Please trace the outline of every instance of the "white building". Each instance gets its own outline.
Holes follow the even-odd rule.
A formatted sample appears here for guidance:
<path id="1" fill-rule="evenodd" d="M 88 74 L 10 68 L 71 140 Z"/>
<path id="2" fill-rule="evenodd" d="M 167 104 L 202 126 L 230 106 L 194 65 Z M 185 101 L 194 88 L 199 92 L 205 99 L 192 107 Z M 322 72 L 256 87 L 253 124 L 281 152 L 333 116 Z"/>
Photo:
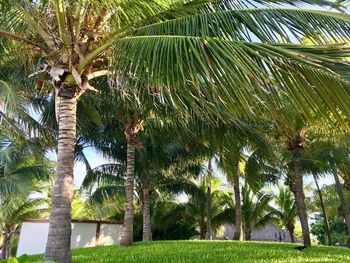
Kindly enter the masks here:
<path id="1" fill-rule="evenodd" d="M 71 248 L 79 248 L 86 247 L 103 246 L 115 244 L 119 244 L 122 230 L 122 224 L 102 221 L 72 220 Z M 49 220 L 33 219 L 23 220 L 20 232 L 18 247 L 17 252 L 17 256 L 20 256 L 24 254 L 31 255 L 44 253 L 46 245 L 49 226 Z"/>
<path id="2" fill-rule="evenodd" d="M 291 242 L 291 239 L 289 233 L 283 230 L 277 226 L 272 224 L 267 224 L 264 228 L 258 229 L 253 229 L 251 235 L 251 240 L 254 241 L 279 242 Z M 233 238 L 234 230 L 235 226 L 231 224 L 225 224 L 224 226 L 224 230 L 222 235 L 215 237 L 218 239 L 227 239 L 231 240 Z M 295 238 L 295 242 L 301 242 Z"/>

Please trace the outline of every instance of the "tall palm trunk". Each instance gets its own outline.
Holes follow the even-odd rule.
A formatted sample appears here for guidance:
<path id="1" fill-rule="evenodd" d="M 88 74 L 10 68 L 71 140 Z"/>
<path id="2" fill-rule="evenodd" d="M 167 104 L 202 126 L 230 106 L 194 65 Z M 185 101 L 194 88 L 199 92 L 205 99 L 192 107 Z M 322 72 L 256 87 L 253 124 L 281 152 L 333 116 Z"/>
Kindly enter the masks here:
<path id="1" fill-rule="evenodd" d="M 211 218 L 212 217 L 211 212 L 212 200 L 211 187 L 209 186 L 207 187 L 206 198 L 206 230 L 205 239 L 210 240 L 212 239 L 212 235 Z"/>
<path id="2" fill-rule="evenodd" d="M 350 193 L 350 171 L 345 171 L 344 176 L 344 186 L 346 190 Z"/>
<path id="3" fill-rule="evenodd" d="M 76 95 L 72 97 L 68 95 L 61 95 L 59 102 L 58 109 L 59 114 L 58 119 L 59 132 L 58 137 L 57 165 L 52 196 L 52 204 L 49 228 L 48 237 L 44 259 L 44 261 L 52 261 L 68 263 L 71 262 L 70 242 L 71 236 L 71 204 L 73 196 L 73 182 L 74 160 L 74 151 L 76 140 L 76 118 L 77 100 Z"/>
<path id="4" fill-rule="evenodd" d="M 247 230 L 246 232 L 245 230 L 245 240 L 247 241 L 251 241 L 251 230 Z"/>
<path id="5" fill-rule="evenodd" d="M 298 210 L 298 213 L 301 224 L 303 238 L 304 244 L 305 247 L 309 247 L 311 246 L 311 242 L 309 229 L 307 213 L 305 201 L 305 197 L 303 187 L 302 167 L 301 160 L 301 155 L 300 148 L 297 146 L 291 149 L 291 150 L 293 157 L 295 172 L 295 182 L 296 198 L 296 202 Z"/>
<path id="6" fill-rule="evenodd" d="M 287 230 L 289 233 L 291 240 L 292 243 L 295 243 L 294 232 L 294 228 L 295 230 L 294 224 L 290 224 L 286 226 Z"/>
<path id="7" fill-rule="evenodd" d="M 2 253 L 1 254 L 1 259 L 4 260 L 8 258 L 9 258 L 10 245 L 11 235 L 10 237 L 10 232 L 6 226 L 5 226 L 3 230 L 3 241 L 1 249 Z"/>
<path id="8" fill-rule="evenodd" d="M 333 173 L 336 185 L 336 187 L 340 201 L 342 209 L 345 218 L 346 226 L 347 224 L 348 236 L 350 237 L 350 215 L 348 207 L 346 201 L 342 186 L 339 179 L 337 172 L 335 172 Z M 348 240 L 348 245 L 350 245 L 350 238 Z"/>
<path id="9" fill-rule="evenodd" d="M 201 223 L 199 229 L 200 227 L 200 234 L 199 232 L 200 236 L 200 240 L 204 240 L 205 239 L 206 231 L 206 224 L 207 223 L 203 222 Z"/>
<path id="10" fill-rule="evenodd" d="M 242 241 L 243 239 L 243 230 L 242 215 L 241 202 L 241 198 L 239 180 L 239 170 L 238 165 L 239 167 L 239 161 L 235 161 L 233 175 L 233 184 L 235 200 L 235 228 L 233 238 L 233 240 L 238 240 Z"/>
<path id="11" fill-rule="evenodd" d="M 344 179 L 344 186 L 346 190 L 350 193 L 350 180 L 345 178 Z"/>
<path id="12" fill-rule="evenodd" d="M 134 177 L 135 161 L 135 157 L 136 139 L 135 126 L 127 124 L 125 127 L 125 133 L 127 141 L 127 162 L 126 181 L 125 185 L 126 201 L 123 228 L 120 243 L 120 245 L 125 247 L 133 244 L 133 229 L 134 207 L 133 201 L 134 191 Z"/>
<path id="13" fill-rule="evenodd" d="M 296 200 L 296 194 L 295 179 L 295 175 L 288 171 L 285 183 L 289 188 L 293 194 L 293 195 Z M 285 226 L 289 233 L 290 234 L 291 242 L 294 243 L 295 241 L 294 233 L 295 227 L 293 223 L 286 223 L 286 226 Z"/>
<path id="14" fill-rule="evenodd" d="M 142 241 L 151 241 L 152 239 L 151 221 L 150 212 L 150 203 L 149 190 L 149 186 L 146 182 L 145 184 L 144 182 L 142 191 L 143 191 L 143 236 Z"/>
<path id="15" fill-rule="evenodd" d="M 316 176 L 313 173 L 313 176 L 316 186 L 320 201 L 322 211 L 324 218 L 324 222 L 326 227 L 326 231 L 328 239 L 328 245 L 331 246 L 332 244 L 331 234 L 329 222 L 327 214 L 325 208 L 324 204 L 323 197 L 322 193 L 317 180 Z"/>

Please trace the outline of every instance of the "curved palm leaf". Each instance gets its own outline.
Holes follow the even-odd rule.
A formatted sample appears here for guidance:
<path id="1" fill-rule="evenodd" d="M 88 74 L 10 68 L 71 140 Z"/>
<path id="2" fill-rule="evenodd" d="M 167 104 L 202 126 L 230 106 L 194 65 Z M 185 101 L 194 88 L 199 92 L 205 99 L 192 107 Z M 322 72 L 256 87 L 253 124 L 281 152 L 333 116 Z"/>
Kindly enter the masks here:
<path id="1" fill-rule="evenodd" d="M 93 187 L 97 186 L 123 184 L 124 182 L 125 170 L 125 166 L 121 164 L 118 164 L 113 163 L 109 164 L 104 164 L 96 167 L 88 171 L 82 183 L 82 189 L 88 189 L 92 190 Z"/>
<path id="2" fill-rule="evenodd" d="M 106 186 L 101 186 L 96 188 L 96 189 L 90 197 L 90 200 L 94 202 L 101 203 L 102 203 L 106 200 L 113 198 L 116 198 L 116 196 L 120 196 L 124 195 L 125 186 L 108 185 Z"/>

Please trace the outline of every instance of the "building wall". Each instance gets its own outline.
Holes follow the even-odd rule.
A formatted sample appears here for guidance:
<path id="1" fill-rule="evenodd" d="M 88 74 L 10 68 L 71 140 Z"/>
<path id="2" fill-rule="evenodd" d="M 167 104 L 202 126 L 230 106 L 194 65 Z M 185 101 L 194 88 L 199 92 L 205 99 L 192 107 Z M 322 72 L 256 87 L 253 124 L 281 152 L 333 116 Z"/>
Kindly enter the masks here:
<path id="1" fill-rule="evenodd" d="M 115 244 L 119 244 L 122 232 L 123 225 L 107 224 L 101 224 L 100 231 L 99 241 L 99 245 L 103 245 L 103 246 Z"/>
<path id="2" fill-rule="evenodd" d="M 71 248 L 92 247 L 96 245 L 96 233 L 97 223 L 72 223 L 71 245 Z"/>
<path id="3" fill-rule="evenodd" d="M 122 230 L 122 224 L 115 224 L 92 222 L 74 222 L 72 225 L 71 244 L 71 248 L 92 247 L 98 245 L 104 246 L 105 245 L 119 244 Z M 36 221 L 31 222 L 23 222 L 21 228 L 17 252 L 17 256 L 25 254 L 29 255 L 40 254 L 44 253 L 46 245 L 49 226 L 48 221 Z M 96 236 L 98 236 L 98 242 L 97 244 Z"/>
<path id="4" fill-rule="evenodd" d="M 18 246 L 17 251 L 17 256 L 20 256 L 24 254 L 30 255 L 44 253 L 47 240 L 48 231 L 49 223 L 41 223 L 23 222 L 21 227 Z"/>
<path id="5" fill-rule="evenodd" d="M 270 224 L 261 229 L 254 229 L 251 234 L 251 239 L 254 241 L 261 241 L 280 242 L 291 242 L 291 239 L 289 234 L 285 231 L 284 231 L 277 226 L 272 224 Z M 231 240 L 233 238 L 234 230 L 234 225 L 230 224 L 226 224 L 224 227 L 224 232 L 222 236 L 219 236 L 216 238 L 221 239 L 227 239 Z"/>

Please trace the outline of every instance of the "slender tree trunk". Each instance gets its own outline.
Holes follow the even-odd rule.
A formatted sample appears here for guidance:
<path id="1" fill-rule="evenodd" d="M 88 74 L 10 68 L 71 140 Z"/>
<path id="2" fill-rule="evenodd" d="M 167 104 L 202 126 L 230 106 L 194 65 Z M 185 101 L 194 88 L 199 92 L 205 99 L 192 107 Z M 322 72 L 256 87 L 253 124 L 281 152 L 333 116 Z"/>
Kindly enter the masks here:
<path id="1" fill-rule="evenodd" d="M 316 176 L 313 173 L 313 176 L 316 186 L 320 201 L 322 212 L 324 217 L 324 221 L 325 223 L 328 240 L 328 245 L 331 246 L 332 244 L 331 234 L 329 222 L 327 214 L 325 208 L 322 193 L 317 180 Z"/>
<path id="2" fill-rule="evenodd" d="M 350 180 L 345 181 L 345 178 L 344 181 L 344 186 L 346 190 L 350 193 Z"/>
<path id="3" fill-rule="evenodd" d="M 136 143 L 135 140 L 135 135 L 133 132 L 134 127 L 130 127 L 126 124 L 125 132 L 127 140 L 127 163 L 126 180 L 125 187 L 126 197 L 126 201 L 123 228 L 120 243 L 121 246 L 125 247 L 129 246 L 133 244 L 133 228 L 134 206 L 133 202 L 134 190 L 134 182 L 135 148 Z"/>
<path id="4" fill-rule="evenodd" d="M 70 244 L 71 238 L 71 204 L 73 196 L 73 182 L 74 160 L 74 151 L 76 140 L 76 118 L 77 100 L 75 96 L 72 97 L 61 95 L 60 99 L 58 124 L 59 128 L 58 141 L 57 165 L 52 196 L 52 204 L 49 228 L 48 238 L 44 257 L 44 261 L 52 261 L 68 263 L 72 261 L 71 258 Z"/>
<path id="5" fill-rule="evenodd" d="M 302 167 L 301 162 L 301 154 L 300 149 L 299 147 L 295 147 L 291 150 L 293 157 L 295 172 L 295 177 L 296 197 L 296 201 L 298 210 L 298 214 L 300 219 L 303 237 L 304 245 L 305 247 L 309 247 L 311 246 L 311 242 L 309 230 L 308 220 L 306 206 L 305 201 L 305 197 L 303 187 Z"/>
<path id="6" fill-rule="evenodd" d="M 251 241 L 251 230 L 249 230 L 245 232 L 245 240 L 247 241 Z"/>
<path id="7" fill-rule="evenodd" d="M 211 214 L 212 199 L 211 192 L 211 187 L 209 186 L 207 187 L 206 198 L 206 230 L 205 239 L 210 240 L 212 239 L 212 234 L 211 219 L 212 215 Z"/>
<path id="8" fill-rule="evenodd" d="M 346 190 L 350 193 L 350 171 L 345 171 L 344 175 L 343 179 L 344 177 L 344 186 Z"/>
<path id="9" fill-rule="evenodd" d="M 200 227 L 200 240 L 204 240 L 205 238 L 206 230 L 206 226 L 204 222 L 203 222 Z"/>
<path id="10" fill-rule="evenodd" d="M 239 170 L 238 166 L 240 161 L 236 161 L 234 165 L 233 178 L 233 184 L 235 200 L 235 229 L 233 237 L 233 240 L 236 240 L 243 241 L 243 230 L 242 215 L 241 202 L 241 198 L 239 180 Z"/>
<path id="11" fill-rule="evenodd" d="M 333 173 L 336 185 L 336 187 L 340 201 L 342 209 L 345 218 L 346 226 L 347 224 L 348 236 L 350 237 L 350 215 L 348 207 L 346 201 L 342 186 L 339 179 L 337 172 L 335 172 Z M 350 243 L 350 238 L 348 240 L 348 246 Z"/>
<path id="12" fill-rule="evenodd" d="M 286 183 L 289 188 L 292 192 L 295 199 L 296 199 L 296 193 L 295 180 L 295 176 L 291 173 L 287 173 Z M 291 241 L 293 243 L 295 243 L 295 239 L 294 234 L 295 227 L 294 224 L 286 224 L 286 227 L 290 235 Z"/>
<path id="13" fill-rule="evenodd" d="M 289 225 L 286 226 L 286 227 L 289 233 L 290 237 L 292 243 L 295 243 L 294 232 L 294 228 L 295 228 L 293 224 Z"/>
<path id="14" fill-rule="evenodd" d="M 10 243 L 10 235 L 8 229 L 5 227 L 4 226 L 3 233 L 3 241 L 1 249 L 2 251 L 1 255 L 1 259 L 4 260 L 8 258 L 9 257 Z"/>
<path id="15" fill-rule="evenodd" d="M 4 232 L 3 234 L 3 240 L 1 248 L 1 259 L 3 260 L 7 259 L 6 250 L 7 252 L 7 236 Z"/>
<path id="16" fill-rule="evenodd" d="M 12 235 L 13 234 L 9 233 L 6 241 L 6 249 L 5 254 L 6 252 L 6 258 L 8 258 L 12 255 L 10 255 L 11 241 Z"/>
<path id="17" fill-rule="evenodd" d="M 144 182 L 142 192 L 143 190 L 143 236 L 142 241 L 151 241 L 152 239 L 151 221 L 150 212 L 150 203 L 149 190 L 149 186 L 146 182 L 145 184 Z"/>

